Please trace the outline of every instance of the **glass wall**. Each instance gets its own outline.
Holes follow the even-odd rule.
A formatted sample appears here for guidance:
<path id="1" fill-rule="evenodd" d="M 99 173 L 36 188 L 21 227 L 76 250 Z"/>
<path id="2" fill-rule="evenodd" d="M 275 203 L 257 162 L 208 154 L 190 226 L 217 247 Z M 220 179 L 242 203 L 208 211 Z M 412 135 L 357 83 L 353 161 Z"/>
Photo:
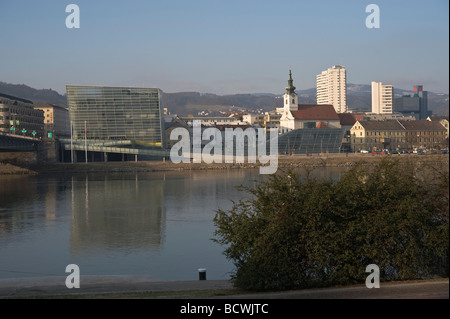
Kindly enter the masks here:
<path id="1" fill-rule="evenodd" d="M 279 154 L 301 154 L 324 153 L 339 153 L 343 139 L 345 129 L 334 129 L 330 128 L 320 129 L 314 128 L 312 129 L 304 129 L 292 130 L 285 134 L 279 136 L 278 141 Z"/>
<path id="2" fill-rule="evenodd" d="M 163 127 L 160 100 L 160 90 L 155 88 L 87 86 L 67 85 L 66 87 L 70 118 L 73 124 L 73 139 L 84 139 L 86 134 L 88 140 L 132 140 L 136 145 L 162 147 L 163 143 Z"/>

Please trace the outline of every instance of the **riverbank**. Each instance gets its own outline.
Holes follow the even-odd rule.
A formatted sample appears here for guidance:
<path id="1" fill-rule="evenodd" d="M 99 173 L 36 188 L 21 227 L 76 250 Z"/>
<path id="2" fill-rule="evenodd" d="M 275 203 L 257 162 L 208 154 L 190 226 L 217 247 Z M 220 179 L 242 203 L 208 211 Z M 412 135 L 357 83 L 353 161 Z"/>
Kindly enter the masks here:
<path id="1" fill-rule="evenodd" d="M 80 280 L 80 289 L 68 289 L 65 284 L 66 277 L 44 277 L 0 280 L 0 299 L 136 299 L 270 299 L 404 299 L 408 298 L 421 299 L 448 299 L 448 288 L 449 282 L 448 278 L 440 278 L 425 280 L 417 280 L 389 282 L 380 282 L 380 289 L 368 289 L 364 284 L 296 290 L 267 292 L 242 291 L 234 288 L 232 282 L 227 280 L 164 281 L 146 276 L 83 276 Z"/>
<path id="2" fill-rule="evenodd" d="M 43 163 L 24 166 L 20 166 L 9 164 L 0 164 L 0 175 L 16 174 L 56 174 L 79 173 L 136 173 L 141 172 L 174 171 L 205 170 L 256 168 L 260 167 L 262 163 L 245 163 L 241 164 L 215 163 L 208 164 L 204 163 L 182 163 L 176 164 L 169 161 L 145 161 L 141 162 L 109 162 L 69 163 Z M 330 155 L 296 156 L 279 156 L 278 161 L 278 169 L 282 169 L 308 167 L 351 167 L 360 162 L 367 165 L 371 165 L 387 157 L 396 159 L 402 162 L 417 161 L 421 163 L 438 164 L 449 164 L 449 155 L 383 155 L 361 154 L 328 154 Z"/>

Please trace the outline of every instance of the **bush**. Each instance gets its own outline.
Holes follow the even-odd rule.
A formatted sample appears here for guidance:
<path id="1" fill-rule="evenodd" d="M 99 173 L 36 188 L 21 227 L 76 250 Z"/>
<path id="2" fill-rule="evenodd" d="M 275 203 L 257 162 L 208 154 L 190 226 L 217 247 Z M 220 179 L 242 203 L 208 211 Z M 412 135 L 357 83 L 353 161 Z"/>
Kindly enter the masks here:
<path id="1" fill-rule="evenodd" d="M 315 179 L 309 171 L 302 175 L 290 171 L 275 175 L 251 188 L 240 187 L 251 197 L 239 201 L 228 211 L 218 210 L 214 219 L 216 228 L 214 241 L 226 247 L 224 253 L 236 266 L 232 278 L 236 287 L 249 290 L 281 290 L 363 283 L 368 275 L 365 271 L 367 265 L 376 263 L 380 268 L 381 280 L 404 280 L 430 277 L 435 275 L 448 276 L 448 250 L 449 240 L 448 217 L 448 172 L 434 167 L 386 159 L 370 167 L 360 163 L 342 175 L 339 181 Z"/>

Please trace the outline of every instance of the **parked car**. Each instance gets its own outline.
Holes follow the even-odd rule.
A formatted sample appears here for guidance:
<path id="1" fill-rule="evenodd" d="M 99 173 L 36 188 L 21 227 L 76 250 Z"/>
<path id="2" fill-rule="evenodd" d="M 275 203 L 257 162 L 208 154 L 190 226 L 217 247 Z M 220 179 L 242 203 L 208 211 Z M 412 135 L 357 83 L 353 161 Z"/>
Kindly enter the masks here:
<path id="1" fill-rule="evenodd" d="M 360 153 L 366 154 L 370 153 L 366 150 L 360 150 Z"/>

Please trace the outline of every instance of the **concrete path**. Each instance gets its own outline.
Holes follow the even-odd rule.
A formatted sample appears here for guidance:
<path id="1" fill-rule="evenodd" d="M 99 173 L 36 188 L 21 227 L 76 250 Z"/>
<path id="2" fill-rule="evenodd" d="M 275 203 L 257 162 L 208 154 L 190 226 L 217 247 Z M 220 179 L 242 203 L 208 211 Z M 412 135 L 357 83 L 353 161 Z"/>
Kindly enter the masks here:
<path id="1" fill-rule="evenodd" d="M 12 298 L 24 296 L 36 296 L 57 295 L 110 293 L 127 292 L 153 292 L 176 291 L 232 289 L 232 282 L 224 280 L 166 281 L 147 276 L 80 276 L 80 288 L 68 289 L 65 284 L 66 277 L 48 277 L 5 279 L 0 280 L 0 298 Z M 408 283 L 382 283 L 379 289 L 369 289 L 364 286 L 366 285 L 338 288 L 310 289 L 270 293 L 251 293 L 243 295 L 228 295 L 215 298 L 238 299 L 449 299 L 449 279 Z"/>

